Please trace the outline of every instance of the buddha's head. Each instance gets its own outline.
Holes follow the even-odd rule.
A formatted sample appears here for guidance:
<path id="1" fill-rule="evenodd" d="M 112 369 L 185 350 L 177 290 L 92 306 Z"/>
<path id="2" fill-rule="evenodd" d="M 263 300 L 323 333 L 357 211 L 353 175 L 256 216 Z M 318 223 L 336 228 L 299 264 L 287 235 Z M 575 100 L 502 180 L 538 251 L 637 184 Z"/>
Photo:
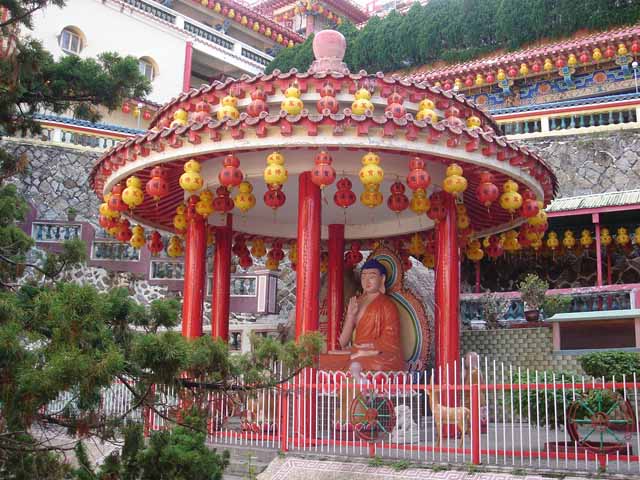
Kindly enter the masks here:
<path id="1" fill-rule="evenodd" d="M 374 259 L 371 259 L 366 261 L 361 270 L 361 285 L 364 294 L 385 293 L 386 268 L 380 262 Z"/>

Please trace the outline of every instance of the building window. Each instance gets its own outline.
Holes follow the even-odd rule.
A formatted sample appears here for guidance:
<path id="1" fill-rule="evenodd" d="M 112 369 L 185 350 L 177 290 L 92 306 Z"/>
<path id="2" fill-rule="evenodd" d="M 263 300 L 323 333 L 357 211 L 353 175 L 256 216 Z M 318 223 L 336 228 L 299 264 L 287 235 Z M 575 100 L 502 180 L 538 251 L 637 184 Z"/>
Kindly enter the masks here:
<path id="1" fill-rule="evenodd" d="M 155 77 L 156 71 L 154 64 L 150 59 L 144 57 L 139 60 L 139 70 L 142 75 L 149 81 L 153 81 Z"/>
<path id="2" fill-rule="evenodd" d="M 82 33 L 78 30 L 74 28 L 70 27 L 66 27 L 61 33 L 59 40 L 59 44 L 62 50 L 68 53 L 79 54 L 83 48 L 84 45 Z"/>

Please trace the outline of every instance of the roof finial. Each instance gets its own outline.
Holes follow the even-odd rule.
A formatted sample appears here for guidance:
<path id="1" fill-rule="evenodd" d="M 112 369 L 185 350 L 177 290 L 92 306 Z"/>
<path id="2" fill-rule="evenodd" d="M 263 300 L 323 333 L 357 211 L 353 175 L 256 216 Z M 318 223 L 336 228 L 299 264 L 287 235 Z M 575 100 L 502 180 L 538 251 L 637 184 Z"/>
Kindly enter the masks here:
<path id="1" fill-rule="evenodd" d="M 340 32 L 333 30 L 323 30 L 315 34 L 313 42 L 313 50 L 315 59 L 309 69 L 309 73 L 328 72 L 349 73 L 348 68 L 343 60 L 346 49 L 346 39 Z"/>

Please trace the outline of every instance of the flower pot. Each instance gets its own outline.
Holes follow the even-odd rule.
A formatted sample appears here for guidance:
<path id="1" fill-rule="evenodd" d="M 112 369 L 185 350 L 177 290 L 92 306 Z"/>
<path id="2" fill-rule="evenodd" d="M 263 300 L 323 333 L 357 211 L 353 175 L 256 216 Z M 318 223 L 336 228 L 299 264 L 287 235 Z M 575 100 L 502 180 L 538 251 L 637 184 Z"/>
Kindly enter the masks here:
<path id="1" fill-rule="evenodd" d="M 535 309 L 536 310 L 530 310 L 524 311 L 524 314 L 526 321 L 531 322 L 535 322 L 539 321 L 539 310 Z"/>

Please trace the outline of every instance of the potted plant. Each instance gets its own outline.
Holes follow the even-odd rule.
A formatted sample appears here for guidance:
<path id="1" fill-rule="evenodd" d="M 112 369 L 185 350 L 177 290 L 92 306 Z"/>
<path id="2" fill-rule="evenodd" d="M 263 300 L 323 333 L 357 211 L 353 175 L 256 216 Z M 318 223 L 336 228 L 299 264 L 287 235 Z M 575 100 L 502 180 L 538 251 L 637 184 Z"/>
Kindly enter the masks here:
<path id="1" fill-rule="evenodd" d="M 75 208 L 71 207 L 67 210 L 67 215 L 68 221 L 72 222 L 75 221 L 78 212 Z"/>
<path id="2" fill-rule="evenodd" d="M 486 325 L 487 329 L 496 329 L 501 327 L 500 321 L 503 317 L 511 301 L 508 299 L 495 294 L 485 294 L 480 300 L 481 313 Z"/>
<path id="3" fill-rule="evenodd" d="M 539 311 L 545 299 L 545 295 L 548 288 L 548 283 L 536 275 L 534 274 L 528 274 L 518 285 L 519 292 L 524 303 L 524 312 L 526 320 L 532 322 L 538 321 L 539 317 Z"/>

